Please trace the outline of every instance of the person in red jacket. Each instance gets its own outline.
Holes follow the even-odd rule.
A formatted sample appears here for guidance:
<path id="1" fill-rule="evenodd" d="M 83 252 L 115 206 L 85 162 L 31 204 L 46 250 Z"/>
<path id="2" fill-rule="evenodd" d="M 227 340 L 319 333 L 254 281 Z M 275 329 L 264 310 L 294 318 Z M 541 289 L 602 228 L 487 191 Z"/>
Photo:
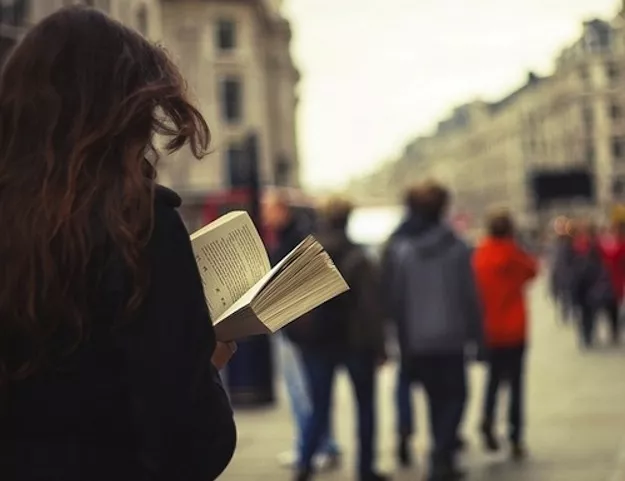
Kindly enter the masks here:
<path id="1" fill-rule="evenodd" d="M 525 452 L 523 441 L 524 427 L 523 415 L 524 380 L 524 362 L 528 332 L 527 312 L 525 298 L 525 288 L 528 282 L 537 275 L 537 261 L 523 251 L 514 240 L 515 228 L 511 217 L 507 211 L 499 211 L 490 216 L 488 223 L 488 235 L 477 248 L 474 254 L 473 263 L 484 312 L 485 334 L 485 345 L 489 370 L 489 379 L 486 392 L 481 430 L 486 448 L 490 451 L 498 451 L 500 446 L 493 429 L 494 416 L 498 392 L 503 381 L 510 384 L 511 398 L 509 416 L 510 429 L 509 433 L 513 456 L 517 459 L 524 458 Z"/>
<path id="2" fill-rule="evenodd" d="M 625 293 L 625 225 L 622 223 L 614 223 L 611 230 L 599 239 L 599 247 L 603 261 L 609 275 L 614 295 L 613 301 L 606 303 L 608 305 L 603 306 L 607 311 L 611 325 L 612 335 L 612 339 L 615 344 L 620 343 L 620 316 L 619 309 Z"/>

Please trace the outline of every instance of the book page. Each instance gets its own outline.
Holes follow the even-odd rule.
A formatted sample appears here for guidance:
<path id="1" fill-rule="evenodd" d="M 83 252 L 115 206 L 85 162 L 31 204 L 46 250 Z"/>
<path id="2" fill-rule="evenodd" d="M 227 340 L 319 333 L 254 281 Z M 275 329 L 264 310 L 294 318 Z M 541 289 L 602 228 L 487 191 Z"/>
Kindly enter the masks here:
<path id="1" fill-rule="evenodd" d="M 306 239 L 272 268 L 266 272 L 266 274 L 260 278 L 258 282 L 248 290 L 241 297 L 237 299 L 225 310 L 218 316 L 214 317 L 213 321 L 215 325 L 219 324 L 251 304 L 258 294 L 270 283 L 272 279 L 285 269 L 293 259 L 300 255 L 311 238 Z"/>
<path id="2" fill-rule="evenodd" d="M 236 301 L 242 297 L 270 271 L 269 259 L 263 243 L 249 215 L 245 212 L 234 212 L 224 216 L 193 234 L 191 240 L 204 288 L 205 297 L 213 320 L 219 319 Z"/>
<path id="3" fill-rule="evenodd" d="M 271 280 L 253 301 L 251 305 L 253 310 L 262 321 L 273 333 L 316 307 L 348 290 L 349 287 L 327 253 L 322 249 L 324 248 L 311 237 L 301 248 L 298 256 L 293 257 L 293 262 Z"/>

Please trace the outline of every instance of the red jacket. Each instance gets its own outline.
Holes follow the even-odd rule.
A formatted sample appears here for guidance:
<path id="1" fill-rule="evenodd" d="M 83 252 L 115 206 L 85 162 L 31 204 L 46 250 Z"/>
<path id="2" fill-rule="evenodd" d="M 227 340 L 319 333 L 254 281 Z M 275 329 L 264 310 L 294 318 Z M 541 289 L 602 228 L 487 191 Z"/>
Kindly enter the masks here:
<path id="1" fill-rule="evenodd" d="M 511 239 L 502 239 L 486 238 L 474 254 L 473 263 L 482 304 L 484 310 L 485 338 L 487 347 L 502 347 L 513 346 L 525 343 L 527 336 L 527 318 L 525 296 L 525 288 L 528 282 L 536 276 L 538 268 L 536 260 L 527 254 Z"/>
<path id="2" fill-rule="evenodd" d="M 625 283 L 625 240 L 615 236 L 605 236 L 599 240 L 599 246 L 604 263 L 608 271 L 616 297 L 620 302 L 623 298 Z"/>

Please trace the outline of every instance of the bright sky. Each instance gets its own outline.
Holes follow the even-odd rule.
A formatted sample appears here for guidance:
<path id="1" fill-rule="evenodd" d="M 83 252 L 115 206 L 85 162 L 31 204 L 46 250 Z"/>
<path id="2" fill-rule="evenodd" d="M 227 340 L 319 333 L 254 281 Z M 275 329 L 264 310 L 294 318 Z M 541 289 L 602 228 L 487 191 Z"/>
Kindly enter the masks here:
<path id="1" fill-rule="evenodd" d="M 594 17 L 611 18 L 618 10 L 619 0 L 285 0 L 285 14 L 292 21 L 294 32 L 293 52 L 303 76 L 300 88 L 299 127 L 299 146 L 303 167 L 303 181 L 313 187 L 335 187 L 397 155 L 411 138 L 428 130 L 455 105 L 477 97 L 492 99 L 503 95 L 523 82 L 529 69 L 548 74 L 557 51 L 580 35 L 582 20 Z"/>

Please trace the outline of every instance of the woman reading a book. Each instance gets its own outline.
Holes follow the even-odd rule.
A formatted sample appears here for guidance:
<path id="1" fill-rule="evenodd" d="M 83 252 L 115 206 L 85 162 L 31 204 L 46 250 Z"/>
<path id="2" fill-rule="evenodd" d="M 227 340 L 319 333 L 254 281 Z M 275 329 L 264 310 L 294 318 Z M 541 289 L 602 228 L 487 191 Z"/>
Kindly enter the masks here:
<path id="1" fill-rule="evenodd" d="M 216 343 L 189 237 L 176 209 L 180 197 L 155 185 L 156 152 L 151 141 L 156 134 L 168 138 L 167 149 L 174 152 L 188 143 L 195 158 L 205 155 L 209 141 L 208 127 L 199 112 L 186 99 L 183 79 L 165 54 L 137 34 L 93 9 L 70 7 L 53 14 L 31 30 L 8 58 L 0 77 L 0 281 L 0 477 L 4 481 L 87 481 L 212 480 L 221 474 L 232 455 L 237 438 L 231 410 L 217 373 L 232 353 L 231 346 Z"/>

